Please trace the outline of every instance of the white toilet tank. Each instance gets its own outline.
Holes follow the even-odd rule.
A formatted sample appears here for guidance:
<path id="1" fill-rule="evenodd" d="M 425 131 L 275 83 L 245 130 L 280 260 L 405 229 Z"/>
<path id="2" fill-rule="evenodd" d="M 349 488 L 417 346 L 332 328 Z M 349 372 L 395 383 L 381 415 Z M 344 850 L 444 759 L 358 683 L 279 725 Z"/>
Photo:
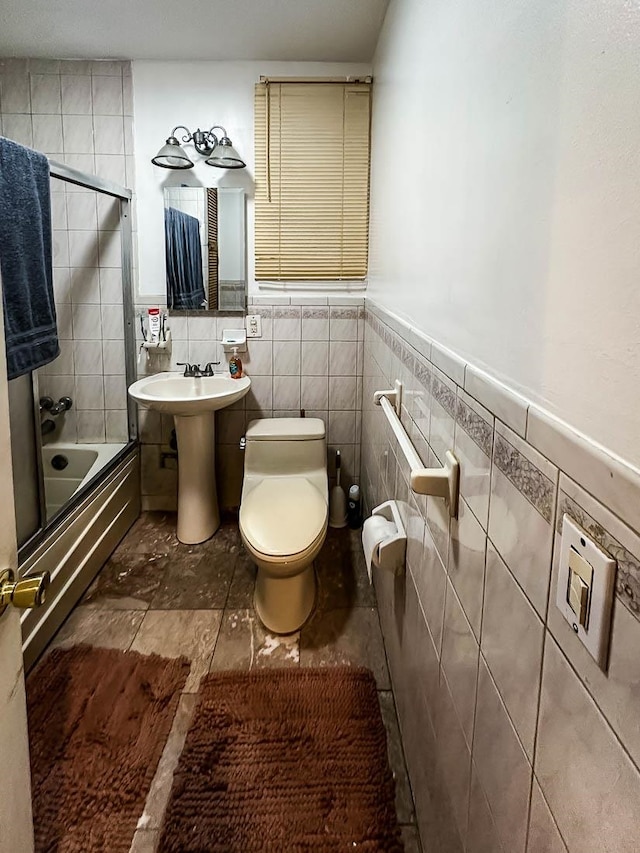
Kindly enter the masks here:
<path id="1" fill-rule="evenodd" d="M 301 475 L 326 486 L 326 447 L 324 422 L 318 418 L 267 418 L 251 421 L 246 432 L 246 441 L 244 474 L 245 484 L 255 478 L 260 479 L 271 476 L 284 477 Z"/>

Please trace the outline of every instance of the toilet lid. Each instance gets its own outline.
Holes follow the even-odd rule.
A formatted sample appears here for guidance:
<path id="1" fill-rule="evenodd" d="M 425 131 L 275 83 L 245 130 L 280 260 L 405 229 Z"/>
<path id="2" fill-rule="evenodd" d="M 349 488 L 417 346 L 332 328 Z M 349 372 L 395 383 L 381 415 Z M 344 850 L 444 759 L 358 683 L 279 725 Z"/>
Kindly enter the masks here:
<path id="1" fill-rule="evenodd" d="M 265 478 L 242 499 L 240 510 L 240 523 L 244 536 L 256 551 L 269 556 L 289 556 L 302 552 L 313 544 L 325 527 L 327 518 L 327 503 L 320 491 L 305 478 Z"/>

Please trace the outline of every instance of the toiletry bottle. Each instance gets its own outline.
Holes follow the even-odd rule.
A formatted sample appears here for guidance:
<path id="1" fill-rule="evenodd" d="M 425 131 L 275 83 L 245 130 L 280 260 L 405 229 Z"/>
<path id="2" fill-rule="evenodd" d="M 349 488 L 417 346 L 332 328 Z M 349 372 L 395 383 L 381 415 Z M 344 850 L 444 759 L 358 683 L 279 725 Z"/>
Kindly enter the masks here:
<path id="1" fill-rule="evenodd" d="M 240 379 L 243 375 L 242 362 L 238 355 L 238 348 L 234 346 L 233 351 L 233 355 L 229 362 L 229 367 L 230 375 L 232 379 Z"/>
<path id="2" fill-rule="evenodd" d="M 160 335 L 161 321 L 160 310 L 158 307 L 148 308 L 148 317 L 150 338 L 152 342 L 157 344 L 160 339 Z"/>

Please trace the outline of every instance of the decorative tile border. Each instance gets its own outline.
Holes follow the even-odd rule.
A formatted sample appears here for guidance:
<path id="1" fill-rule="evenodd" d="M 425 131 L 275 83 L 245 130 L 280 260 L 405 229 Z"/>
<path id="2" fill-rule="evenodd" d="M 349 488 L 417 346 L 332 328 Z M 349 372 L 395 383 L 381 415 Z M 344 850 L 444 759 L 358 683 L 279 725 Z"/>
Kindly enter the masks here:
<path id="1" fill-rule="evenodd" d="M 419 358 L 415 358 L 415 375 L 418 381 L 429 394 L 431 392 L 432 376 L 430 368 Z"/>
<path id="2" fill-rule="evenodd" d="M 274 319 L 301 319 L 301 307 L 286 307 L 274 306 L 272 315 Z"/>
<path id="3" fill-rule="evenodd" d="M 550 525 L 553 520 L 554 483 L 525 456 L 505 439 L 502 435 L 496 432 L 494 446 L 494 461 L 497 467 L 523 495 Z"/>
<path id="4" fill-rule="evenodd" d="M 334 320 L 339 319 L 358 320 L 358 307 L 331 307 L 330 312 L 330 318 Z"/>
<path id="5" fill-rule="evenodd" d="M 437 376 L 438 375 L 432 374 L 432 396 L 455 420 L 456 414 L 456 393 Z"/>
<path id="6" fill-rule="evenodd" d="M 491 460 L 493 440 L 493 425 L 489 423 L 459 397 L 457 400 L 457 415 L 456 422 L 485 454 Z"/>
<path id="7" fill-rule="evenodd" d="M 302 308 L 302 319 L 310 319 L 329 320 L 329 308 L 318 307 L 308 308 Z"/>
<path id="8" fill-rule="evenodd" d="M 566 513 L 596 541 L 617 562 L 616 587 L 616 595 L 636 619 L 640 621 L 640 561 L 622 545 L 600 524 L 596 521 L 577 503 L 565 493 L 560 492 L 559 506 L 556 529 L 560 535 L 562 531 L 562 517 Z"/>

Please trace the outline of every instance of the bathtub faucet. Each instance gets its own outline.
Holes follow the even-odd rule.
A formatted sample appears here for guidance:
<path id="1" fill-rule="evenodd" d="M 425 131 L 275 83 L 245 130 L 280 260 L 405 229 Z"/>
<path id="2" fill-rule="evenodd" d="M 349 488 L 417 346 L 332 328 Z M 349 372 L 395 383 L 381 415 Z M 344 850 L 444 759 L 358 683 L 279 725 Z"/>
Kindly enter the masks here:
<path id="1" fill-rule="evenodd" d="M 56 416 L 68 410 L 72 407 L 72 400 L 70 397 L 66 396 L 61 397 L 57 403 L 49 396 L 45 396 L 40 398 L 39 402 L 40 412 L 47 411 L 52 416 Z"/>

